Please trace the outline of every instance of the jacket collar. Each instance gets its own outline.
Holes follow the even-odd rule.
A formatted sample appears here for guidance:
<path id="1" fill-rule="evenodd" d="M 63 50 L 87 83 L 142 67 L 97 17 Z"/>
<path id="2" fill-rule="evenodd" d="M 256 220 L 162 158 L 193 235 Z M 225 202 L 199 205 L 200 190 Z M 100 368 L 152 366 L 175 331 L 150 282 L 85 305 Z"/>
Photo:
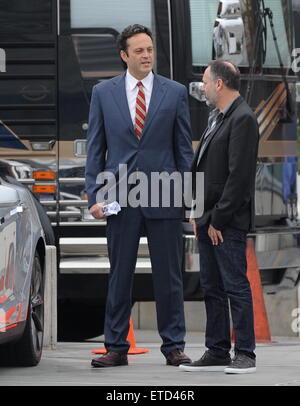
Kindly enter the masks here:
<path id="1" fill-rule="evenodd" d="M 244 100 L 242 96 L 240 95 L 226 108 L 223 114 L 224 114 L 224 118 L 228 117 Z"/>

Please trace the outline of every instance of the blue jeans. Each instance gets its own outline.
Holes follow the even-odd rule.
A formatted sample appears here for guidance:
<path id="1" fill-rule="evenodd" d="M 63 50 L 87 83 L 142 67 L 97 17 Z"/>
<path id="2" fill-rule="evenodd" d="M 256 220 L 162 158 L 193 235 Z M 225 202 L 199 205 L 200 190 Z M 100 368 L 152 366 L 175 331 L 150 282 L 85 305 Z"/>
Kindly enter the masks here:
<path id="1" fill-rule="evenodd" d="M 219 356 L 228 356 L 231 346 L 231 333 L 230 328 L 229 305 L 230 307 L 235 339 L 235 353 L 240 352 L 254 358 L 255 341 L 252 296 L 249 282 L 246 275 L 247 266 L 246 259 L 246 232 L 238 229 L 227 227 L 222 231 L 224 242 L 214 247 L 208 235 L 208 226 L 201 226 L 198 231 L 198 239 L 200 259 L 200 282 L 203 290 L 207 316 L 206 335 L 206 347 L 212 352 Z"/>

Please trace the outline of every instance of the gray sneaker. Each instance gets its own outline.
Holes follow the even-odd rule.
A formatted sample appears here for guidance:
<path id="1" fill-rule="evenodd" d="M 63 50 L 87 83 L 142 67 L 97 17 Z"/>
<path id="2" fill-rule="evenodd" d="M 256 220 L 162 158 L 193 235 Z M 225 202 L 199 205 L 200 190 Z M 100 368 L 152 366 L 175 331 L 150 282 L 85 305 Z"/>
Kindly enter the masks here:
<path id="1" fill-rule="evenodd" d="M 231 364 L 224 369 L 224 372 L 228 374 L 239 374 L 252 373 L 256 372 L 256 360 L 251 358 L 245 354 L 239 353 L 240 354 L 236 354 L 231 363 Z"/>
<path id="2" fill-rule="evenodd" d="M 208 349 L 199 360 L 192 362 L 188 364 L 182 364 L 178 367 L 182 370 L 190 372 L 204 371 L 209 372 L 216 372 L 221 371 L 223 372 L 225 367 L 231 364 L 231 360 L 230 356 L 223 358 L 214 356 Z"/>

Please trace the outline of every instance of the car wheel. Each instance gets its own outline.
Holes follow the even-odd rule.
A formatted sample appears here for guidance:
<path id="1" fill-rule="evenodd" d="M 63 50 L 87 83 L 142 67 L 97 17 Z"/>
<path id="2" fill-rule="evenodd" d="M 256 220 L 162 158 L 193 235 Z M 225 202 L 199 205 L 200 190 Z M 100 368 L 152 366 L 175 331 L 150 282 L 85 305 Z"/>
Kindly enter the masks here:
<path id="1" fill-rule="evenodd" d="M 1 346 L 0 361 L 1 365 L 20 366 L 36 366 L 40 361 L 42 353 L 44 322 L 44 277 L 40 260 L 39 255 L 36 253 L 33 264 L 31 280 L 30 293 L 27 316 L 25 327 L 22 337 L 18 341 Z"/>

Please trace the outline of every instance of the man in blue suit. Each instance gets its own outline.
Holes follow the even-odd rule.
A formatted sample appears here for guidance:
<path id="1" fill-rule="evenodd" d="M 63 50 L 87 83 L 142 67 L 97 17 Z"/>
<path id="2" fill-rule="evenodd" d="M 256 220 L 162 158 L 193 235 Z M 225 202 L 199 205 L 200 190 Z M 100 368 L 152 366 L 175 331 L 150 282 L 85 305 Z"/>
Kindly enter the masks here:
<path id="1" fill-rule="evenodd" d="M 103 208 L 105 203 L 98 193 L 105 184 L 97 178 L 100 173 L 109 172 L 114 175 L 118 186 L 124 181 L 119 165 L 126 165 L 127 176 L 143 174 L 150 186 L 150 178 L 153 173 L 171 174 L 188 172 L 193 158 L 190 123 L 186 88 L 180 84 L 153 73 L 154 52 L 151 30 L 138 24 L 125 28 L 118 40 L 121 58 L 128 68 L 124 74 L 96 85 L 93 90 L 90 108 L 86 173 L 86 187 L 88 195 L 90 213 L 97 219 L 105 218 Z M 158 329 L 163 342 L 161 348 L 167 364 L 177 366 L 191 361 L 183 352 L 185 331 L 184 308 L 181 268 L 183 250 L 182 235 L 183 206 L 179 207 L 171 195 L 169 208 L 164 206 L 161 191 L 155 197 L 148 187 L 142 191 L 149 191 L 148 204 L 132 205 L 129 198 L 117 215 L 107 217 L 107 234 L 109 258 L 111 264 L 104 331 L 107 354 L 92 360 L 92 367 L 108 367 L 128 364 L 127 355 L 129 344 L 126 339 L 128 333 L 131 310 L 131 292 L 140 236 L 144 231 L 147 236 L 152 268 L 154 292 L 156 302 Z M 176 191 L 174 184 L 169 190 L 169 195 Z M 129 185 L 127 198 L 134 189 Z M 116 199 L 120 201 L 118 194 Z M 156 204 L 150 204 L 155 200 Z"/>

